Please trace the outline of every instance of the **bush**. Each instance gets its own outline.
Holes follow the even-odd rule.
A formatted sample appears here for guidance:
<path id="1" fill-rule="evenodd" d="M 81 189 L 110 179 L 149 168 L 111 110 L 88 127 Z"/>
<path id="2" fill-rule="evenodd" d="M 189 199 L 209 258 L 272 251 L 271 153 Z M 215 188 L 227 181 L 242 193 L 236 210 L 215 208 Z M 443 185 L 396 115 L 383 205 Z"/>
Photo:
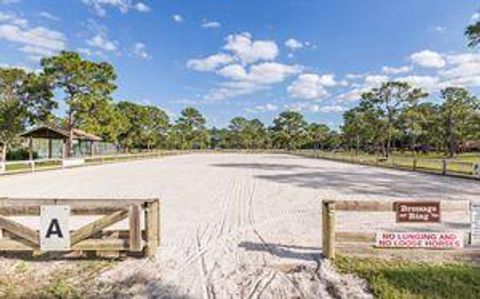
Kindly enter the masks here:
<path id="1" fill-rule="evenodd" d="M 16 149 L 7 151 L 7 153 L 6 157 L 7 161 L 14 161 L 29 160 L 29 151 L 26 149 L 22 149 L 24 148 L 20 149 Z M 38 154 L 37 152 L 33 152 L 33 158 L 36 159 L 38 158 Z"/>

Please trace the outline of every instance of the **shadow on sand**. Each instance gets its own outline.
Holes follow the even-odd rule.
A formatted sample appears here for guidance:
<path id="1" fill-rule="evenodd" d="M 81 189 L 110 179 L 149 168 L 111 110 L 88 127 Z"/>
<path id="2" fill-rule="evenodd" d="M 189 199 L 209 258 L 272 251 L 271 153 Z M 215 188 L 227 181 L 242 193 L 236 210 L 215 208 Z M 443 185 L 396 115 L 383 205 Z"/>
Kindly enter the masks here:
<path id="1" fill-rule="evenodd" d="M 213 164 L 210 164 L 215 167 L 233 168 L 256 169 L 260 170 L 273 171 L 286 171 L 300 169 L 307 169 L 309 168 L 302 165 L 290 164 L 261 163 L 217 163 Z"/>
<path id="2" fill-rule="evenodd" d="M 352 166 L 343 168 L 325 167 L 310 167 L 296 164 L 252 163 L 230 163 L 226 164 L 212 164 L 217 167 L 241 168 L 245 169 L 249 168 L 270 171 L 289 171 L 293 173 L 275 173 L 259 174 L 254 177 L 284 184 L 292 184 L 302 188 L 325 189 L 333 189 L 345 194 L 378 195 L 393 197 L 400 197 L 414 196 L 426 198 L 438 198 L 444 196 L 480 196 L 480 183 L 469 180 L 425 174 L 387 170 L 379 168 L 360 166 Z"/>
<path id="3" fill-rule="evenodd" d="M 322 249 L 318 247 L 307 247 L 291 245 L 285 245 L 273 243 L 258 243 L 246 241 L 239 243 L 238 247 L 244 248 L 246 251 L 267 252 L 278 257 L 298 260 L 311 261 L 318 261 L 321 257 Z"/>

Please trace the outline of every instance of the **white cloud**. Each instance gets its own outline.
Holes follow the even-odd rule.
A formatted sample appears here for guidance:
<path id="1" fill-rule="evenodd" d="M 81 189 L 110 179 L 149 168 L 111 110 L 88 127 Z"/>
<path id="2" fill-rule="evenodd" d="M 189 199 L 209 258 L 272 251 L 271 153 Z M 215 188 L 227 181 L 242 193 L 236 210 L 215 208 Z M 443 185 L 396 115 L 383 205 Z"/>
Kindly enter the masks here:
<path id="1" fill-rule="evenodd" d="M 262 60 L 274 60 L 277 56 L 279 52 L 278 46 L 274 41 L 266 40 L 252 40 L 251 34 L 247 33 L 242 33 L 240 34 L 235 34 L 227 36 L 227 42 L 223 49 L 230 51 L 243 63 L 248 64 L 256 62 Z"/>
<path id="2" fill-rule="evenodd" d="M 209 29 L 216 29 L 221 27 L 221 24 L 219 22 L 215 21 L 210 21 L 204 20 L 201 26 L 202 28 Z"/>
<path id="3" fill-rule="evenodd" d="M 304 47 L 303 43 L 293 38 L 291 38 L 286 41 L 285 41 L 284 45 L 288 48 L 292 50 L 296 50 L 300 49 Z"/>
<path id="4" fill-rule="evenodd" d="M 107 53 L 106 52 L 113 53 L 119 55 L 120 53 L 120 45 L 118 41 L 114 40 L 109 37 L 109 31 L 107 27 L 103 25 L 92 19 L 88 19 L 87 22 L 87 27 L 90 32 L 91 30 L 91 37 L 85 40 L 85 43 L 90 47 L 92 51 L 95 55 L 104 57 Z"/>
<path id="5" fill-rule="evenodd" d="M 86 56 L 91 56 L 93 54 L 91 49 L 87 48 L 77 48 L 77 52 L 79 52 L 81 54 L 88 55 Z"/>
<path id="6" fill-rule="evenodd" d="M 364 78 L 367 74 L 360 74 L 352 73 L 348 73 L 345 77 L 350 80 L 356 80 Z"/>
<path id="7" fill-rule="evenodd" d="M 174 21 L 177 23 L 181 23 L 185 20 L 184 19 L 181 15 L 177 14 L 173 14 L 175 15 L 172 15 L 173 22 Z"/>
<path id="8" fill-rule="evenodd" d="M 132 54 L 137 57 L 144 59 L 148 59 L 150 56 L 147 51 L 146 49 L 146 45 L 144 43 L 138 42 L 134 44 L 131 50 Z"/>
<path id="9" fill-rule="evenodd" d="M 239 96 L 243 95 L 247 95 L 262 89 L 268 88 L 268 86 L 255 84 L 255 83 L 247 81 L 235 81 L 231 82 L 227 82 L 220 84 L 220 87 L 215 88 L 208 93 L 202 98 L 207 101 L 220 101 Z"/>
<path id="10" fill-rule="evenodd" d="M 383 83 L 389 81 L 389 77 L 385 75 L 372 75 L 364 74 L 360 78 L 364 77 L 364 82 L 361 84 L 355 84 L 355 88 L 352 89 L 337 96 L 337 99 L 342 100 L 348 101 L 352 101 L 359 100 L 362 94 L 370 89 L 379 87 Z"/>
<path id="11" fill-rule="evenodd" d="M 273 62 L 265 62 L 250 66 L 248 73 L 242 65 L 238 64 L 229 65 L 219 70 L 218 74 L 231 80 L 248 82 L 257 85 L 268 85 L 283 82 L 288 76 L 299 73 L 302 69 L 300 66 L 294 65 L 289 65 Z"/>
<path id="12" fill-rule="evenodd" d="M 407 73 L 413 70 L 411 66 L 393 67 L 384 66 L 382 69 L 382 72 L 386 74 L 398 74 Z"/>
<path id="13" fill-rule="evenodd" d="M 247 77 L 247 73 L 245 69 L 242 65 L 238 64 L 232 64 L 224 67 L 217 72 L 220 75 L 227 78 L 234 80 L 243 80 Z"/>
<path id="14" fill-rule="evenodd" d="M 386 75 L 372 74 L 365 74 L 359 75 L 351 74 L 346 76 L 350 79 L 359 79 L 364 78 L 363 82 L 351 84 L 351 89 L 335 97 L 340 100 L 360 100 L 361 94 L 373 88 L 381 86 L 379 85 L 390 80 L 407 82 L 411 85 L 422 88 L 430 92 L 434 92 L 449 86 L 474 87 L 480 87 L 480 53 L 475 53 L 443 54 L 428 50 L 420 52 L 414 54 L 410 57 L 416 63 L 423 66 L 433 68 L 427 74 L 423 73 L 414 73 L 412 67 L 406 66 L 395 68 L 385 67 L 381 69 L 384 74 L 395 75 L 399 76 L 390 77 Z M 407 75 L 400 76 L 400 74 L 411 73 Z"/>
<path id="15" fill-rule="evenodd" d="M 278 110 L 278 106 L 277 106 L 273 104 L 269 104 L 269 103 L 265 105 L 256 106 L 256 109 L 262 111 L 274 111 Z"/>
<path id="16" fill-rule="evenodd" d="M 46 19 L 54 21 L 59 21 L 60 19 L 59 17 L 55 16 L 50 13 L 46 11 L 43 11 L 39 13 L 40 16 Z"/>
<path id="17" fill-rule="evenodd" d="M 443 86 L 462 86 L 467 87 L 480 86 L 480 53 L 465 53 L 463 54 L 451 55 L 447 56 L 448 68 L 440 71 L 439 74 Z"/>
<path id="18" fill-rule="evenodd" d="M 188 67 L 194 70 L 203 72 L 214 71 L 218 69 L 218 68 L 222 66 L 230 63 L 233 62 L 233 58 L 229 55 L 221 53 L 217 54 L 215 54 L 202 59 L 190 59 L 187 63 L 187 67 Z"/>
<path id="19" fill-rule="evenodd" d="M 226 43 L 223 48 L 230 53 L 219 53 L 200 59 L 191 59 L 187 61 L 187 67 L 194 70 L 202 72 L 214 72 L 226 80 L 208 92 L 203 98 L 207 101 L 214 101 L 223 100 L 242 95 L 247 95 L 256 91 L 268 89 L 273 85 L 283 82 L 290 76 L 301 73 L 303 67 L 296 65 L 289 65 L 276 62 L 273 60 L 277 57 L 279 50 L 277 45 L 274 41 L 266 40 L 253 40 L 249 33 L 242 33 L 230 35 L 226 38 Z"/>
<path id="20" fill-rule="evenodd" d="M 294 74 L 301 72 L 302 68 L 296 65 L 286 65 L 274 62 L 263 62 L 249 67 L 248 72 L 242 65 L 236 64 L 227 66 L 217 72 L 231 81 L 221 83 L 220 87 L 212 89 L 205 97 L 205 99 L 211 101 L 216 101 L 228 99 L 242 95 L 246 95 L 261 90 L 269 89 L 272 85 L 283 82 L 288 77 Z"/>
<path id="21" fill-rule="evenodd" d="M 360 99 L 362 93 L 378 86 L 382 83 L 390 80 L 406 82 L 414 86 L 422 88 L 430 92 L 433 92 L 449 86 L 474 87 L 480 87 L 480 53 L 462 53 L 450 55 L 438 53 L 430 50 L 426 50 L 412 55 L 411 59 L 418 64 L 427 67 L 434 68 L 426 74 L 424 73 L 419 74 L 413 73 L 413 68 L 409 67 L 392 68 L 386 67 L 382 68 L 383 73 L 393 75 L 398 75 L 406 73 L 412 74 L 389 78 L 387 75 L 352 75 L 355 79 L 359 79 L 364 76 L 364 80 L 361 84 L 357 83 L 351 85 L 353 88 L 336 97 L 340 100 L 356 100 Z"/>
<path id="22" fill-rule="evenodd" d="M 14 13 L 0 12 L 0 38 L 9 42 L 15 43 L 19 45 L 18 50 L 30 54 L 28 57 L 33 60 L 39 60 L 40 56 L 52 55 L 66 48 L 66 39 L 63 33 L 40 26 L 34 27 L 29 26 L 29 22 L 25 19 L 19 16 Z"/>
<path id="23" fill-rule="evenodd" d="M 92 47 L 97 48 L 104 51 L 110 52 L 114 52 L 118 50 L 117 44 L 115 41 L 111 41 L 106 35 L 100 34 L 96 34 L 91 38 L 87 40 L 86 41 L 87 44 Z"/>
<path id="24" fill-rule="evenodd" d="M 389 79 L 389 77 L 384 75 L 367 75 L 365 78 L 364 87 L 367 89 L 378 87 L 383 83 L 388 81 Z"/>
<path id="25" fill-rule="evenodd" d="M 22 27 L 27 27 L 28 25 L 28 21 L 25 19 L 21 17 L 20 17 L 13 13 L 3 12 L 0 11 L 0 23 L 7 23 L 12 25 L 16 25 Z"/>
<path id="26" fill-rule="evenodd" d="M 278 106 L 270 103 L 268 103 L 264 105 L 259 105 L 255 106 L 252 108 L 246 108 L 245 110 L 248 112 L 254 113 L 263 112 L 271 112 L 276 111 L 278 110 Z"/>
<path id="27" fill-rule="evenodd" d="M 412 76 L 407 76 L 403 77 L 395 78 L 395 82 L 396 81 L 406 82 L 413 86 L 417 87 L 422 88 L 428 91 L 433 91 L 439 88 L 438 87 L 439 80 L 437 77 L 422 75 L 410 75 Z"/>
<path id="28" fill-rule="evenodd" d="M 286 104 L 284 105 L 284 109 L 286 109 L 292 111 L 300 112 L 305 111 L 315 113 L 320 111 L 321 107 L 317 104 L 312 104 L 304 102 L 296 102 L 298 103 L 294 103 Z"/>
<path id="29" fill-rule="evenodd" d="M 150 7 L 145 4 L 145 3 L 140 2 L 138 3 L 134 6 L 137 11 L 142 12 L 149 12 L 151 10 Z"/>
<path id="30" fill-rule="evenodd" d="M 0 38 L 10 42 L 16 43 L 21 45 L 20 50 L 29 54 L 42 55 L 51 55 L 66 48 L 66 39 L 63 33 L 45 28 L 46 27 L 23 28 L 19 26 L 11 24 L 2 24 L 0 27 Z"/>
<path id="31" fill-rule="evenodd" d="M 435 29 L 436 32 L 440 34 L 441 34 L 445 33 L 446 29 L 445 27 L 441 26 L 436 26 Z"/>
<path id="32" fill-rule="evenodd" d="M 272 62 L 266 62 L 250 66 L 250 71 L 248 75 L 247 80 L 259 84 L 271 84 L 283 82 L 288 76 L 299 73 L 303 69 L 299 66 L 295 65 L 285 65 L 280 63 Z"/>
<path id="33" fill-rule="evenodd" d="M 228 78 L 236 78 L 237 81 L 242 78 L 245 74 L 244 66 L 259 61 L 268 61 L 273 60 L 278 54 L 278 48 L 275 42 L 271 41 L 253 41 L 249 33 L 241 33 L 243 34 L 229 35 L 223 48 L 231 52 L 231 54 L 221 53 L 214 54 L 202 59 L 191 59 L 187 61 L 187 66 L 192 69 L 205 72 L 210 71 L 216 71 L 221 67 L 232 63 L 236 61 L 237 63 L 231 66 L 229 66 L 218 72 L 218 74 Z M 280 67 L 281 64 L 264 64 L 262 68 L 275 68 L 284 70 L 286 69 Z M 253 74 L 259 66 L 252 66 L 251 73 Z"/>
<path id="34" fill-rule="evenodd" d="M 423 51 L 415 53 L 410 56 L 410 59 L 415 63 L 420 66 L 430 68 L 441 68 L 445 66 L 445 61 L 441 54 L 438 53 L 430 50 L 423 50 Z"/>
<path id="35" fill-rule="evenodd" d="M 452 65 L 459 65 L 477 62 L 480 62 L 480 54 L 476 53 L 460 53 L 462 54 L 448 55 L 446 58 L 448 63 Z"/>
<path id="36" fill-rule="evenodd" d="M 344 101 L 355 101 L 360 99 L 362 94 L 366 91 L 366 89 L 360 88 L 355 88 L 353 89 L 348 91 L 337 96 L 338 99 Z"/>
<path id="37" fill-rule="evenodd" d="M 338 82 L 334 79 L 334 75 L 332 74 L 327 74 L 319 77 L 319 82 L 323 85 L 329 87 L 330 87 L 343 84 L 342 82 Z"/>
<path id="38" fill-rule="evenodd" d="M 335 81 L 334 76 L 331 74 L 322 75 L 314 74 L 302 74 L 289 86 L 288 86 L 287 90 L 292 97 L 301 99 L 318 100 L 324 99 L 325 97 L 329 96 L 329 94 L 325 87 L 331 87 L 336 85 L 340 83 Z"/>
<path id="39" fill-rule="evenodd" d="M 132 3 L 132 0 L 82 0 L 83 3 L 92 7 L 99 16 L 106 16 L 106 7 L 111 7 L 116 8 L 122 13 L 127 13 L 131 10 L 135 10 L 141 12 L 147 12 L 151 10 L 145 3 L 141 2 Z"/>
<path id="40" fill-rule="evenodd" d="M 480 21 L 480 12 L 476 12 L 478 13 L 475 13 L 471 16 L 470 21 L 471 23 L 475 23 L 479 21 Z"/>
<path id="41" fill-rule="evenodd" d="M 330 105 L 326 106 L 321 106 L 319 110 L 324 113 L 340 113 L 346 111 L 346 108 L 338 105 Z"/>

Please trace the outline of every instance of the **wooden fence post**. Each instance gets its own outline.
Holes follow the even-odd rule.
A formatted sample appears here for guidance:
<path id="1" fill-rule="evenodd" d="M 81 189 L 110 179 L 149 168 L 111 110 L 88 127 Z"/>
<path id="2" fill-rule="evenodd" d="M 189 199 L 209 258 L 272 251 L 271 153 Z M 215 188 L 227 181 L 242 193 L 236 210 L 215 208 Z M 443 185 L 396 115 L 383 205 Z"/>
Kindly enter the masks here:
<path id="1" fill-rule="evenodd" d="M 145 214 L 145 218 L 146 238 L 147 242 L 146 247 L 146 252 L 148 256 L 153 256 L 155 255 L 160 244 L 160 204 L 158 198 L 154 201 L 146 203 Z"/>
<path id="2" fill-rule="evenodd" d="M 442 175 L 446 175 L 447 171 L 447 162 L 446 160 L 442 160 Z"/>
<path id="3" fill-rule="evenodd" d="M 414 158 L 413 161 L 413 171 L 416 171 L 417 169 L 417 159 Z"/>
<path id="4" fill-rule="evenodd" d="M 326 258 L 331 259 L 335 259 L 335 203 L 324 200 L 322 210 L 322 225 L 323 223 L 322 233 L 323 247 L 322 245 L 323 252 Z"/>
<path id="5" fill-rule="evenodd" d="M 140 218 L 141 207 L 138 205 L 131 205 L 129 213 L 129 243 L 130 251 L 134 252 L 138 252 L 142 251 L 143 247 L 142 240 L 142 230 Z"/>

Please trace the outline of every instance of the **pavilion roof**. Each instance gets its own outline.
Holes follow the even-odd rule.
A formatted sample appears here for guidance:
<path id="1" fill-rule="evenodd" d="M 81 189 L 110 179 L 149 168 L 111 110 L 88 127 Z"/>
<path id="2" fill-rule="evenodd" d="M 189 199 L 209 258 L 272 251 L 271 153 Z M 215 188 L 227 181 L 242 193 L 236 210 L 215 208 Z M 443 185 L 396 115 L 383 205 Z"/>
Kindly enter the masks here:
<path id="1" fill-rule="evenodd" d="M 40 126 L 23 133 L 19 136 L 24 137 L 40 138 L 61 139 L 69 139 L 69 131 L 66 129 L 50 126 Z M 102 138 L 93 134 L 84 131 L 79 129 L 73 128 L 73 140 L 92 141 L 102 141 Z"/>

